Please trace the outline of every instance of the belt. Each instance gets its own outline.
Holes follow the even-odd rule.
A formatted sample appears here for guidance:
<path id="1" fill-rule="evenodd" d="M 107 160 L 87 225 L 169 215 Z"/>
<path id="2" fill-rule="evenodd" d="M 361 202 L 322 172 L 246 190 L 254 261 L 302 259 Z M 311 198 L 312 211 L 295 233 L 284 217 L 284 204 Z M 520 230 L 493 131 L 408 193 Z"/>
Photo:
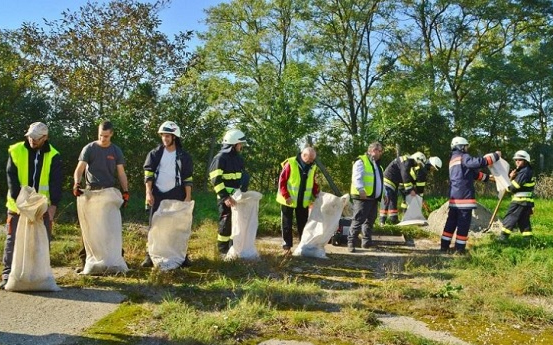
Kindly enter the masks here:
<path id="1" fill-rule="evenodd" d="M 87 185 L 86 189 L 89 190 L 100 190 L 108 188 L 109 188 L 111 187 L 95 186 Z"/>

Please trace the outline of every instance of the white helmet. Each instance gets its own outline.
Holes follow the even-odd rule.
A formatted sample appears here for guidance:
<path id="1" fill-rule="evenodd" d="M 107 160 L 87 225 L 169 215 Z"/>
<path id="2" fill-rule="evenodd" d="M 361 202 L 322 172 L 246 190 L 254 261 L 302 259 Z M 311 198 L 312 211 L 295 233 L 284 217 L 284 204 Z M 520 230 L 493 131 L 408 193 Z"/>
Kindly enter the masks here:
<path id="1" fill-rule="evenodd" d="M 454 137 L 451 142 L 451 149 L 458 148 L 460 149 L 461 148 L 457 146 L 468 146 L 469 144 L 467 140 L 465 138 L 461 137 Z"/>
<path id="2" fill-rule="evenodd" d="M 417 164 L 422 165 L 426 164 L 426 162 L 427 160 L 425 155 L 421 152 L 416 152 L 409 157 L 417 162 Z"/>
<path id="3" fill-rule="evenodd" d="M 248 144 L 245 138 L 245 134 L 241 131 L 237 129 L 231 129 L 226 132 L 223 138 L 222 144 L 228 144 L 232 145 L 240 143 Z"/>
<path id="4" fill-rule="evenodd" d="M 181 131 L 179 127 L 174 122 L 170 121 L 165 121 L 159 128 L 157 133 L 160 134 L 172 134 L 180 138 L 181 136 Z"/>
<path id="5" fill-rule="evenodd" d="M 517 160 L 520 159 L 524 160 L 529 163 L 530 163 L 530 156 L 527 152 L 523 150 L 518 150 L 513 157 L 513 160 Z"/>
<path id="6" fill-rule="evenodd" d="M 428 159 L 428 163 L 433 166 L 436 170 L 439 170 L 442 166 L 442 162 L 440 158 L 435 156 L 433 156 Z"/>

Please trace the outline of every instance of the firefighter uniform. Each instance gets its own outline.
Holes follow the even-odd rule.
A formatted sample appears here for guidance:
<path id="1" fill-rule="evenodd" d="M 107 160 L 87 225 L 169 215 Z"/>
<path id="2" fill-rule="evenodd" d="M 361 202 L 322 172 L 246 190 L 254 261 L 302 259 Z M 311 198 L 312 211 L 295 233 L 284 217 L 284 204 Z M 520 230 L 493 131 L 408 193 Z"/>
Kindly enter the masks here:
<path id="1" fill-rule="evenodd" d="M 213 159 L 210 166 L 210 178 L 217 196 L 217 203 L 219 214 L 219 219 L 217 243 L 219 253 L 226 254 L 230 248 L 232 226 L 231 211 L 231 207 L 224 202 L 229 198 L 231 198 L 234 192 L 239 189 L 246 190 L 247 186 L 247 175 L 244 170 L 244 160 L 237 150 L 237 144 L 247 144 L 242 132 L 238 130 L 230 130 L 224 135 L 222 148 L 219 152 Z"/>
<path id="2" fill-rule="evenodd" d="M 536 183 L 531 164 L 527 163 L 525 165 L 517 168 L 515 172 L 516 174 L 508 189 L 509 192 L 513 193 L 512 199 L 506 214 L 502 222 L 503 225 L 501 237 L 505 239 L 511 234 L 515 226 L 518 226 L 523 236 L 528 237 L 532 236 L 532 230 L 530 220 L 534 205 L 534 188 Z M 515 160 L 517 157 L 515 154 Z"/>
<path id="3" fill-rule="evenodd" d="M 477 208 L 477 203 L 475 197 L 475 193 L 474 180 L 486 182 L 490 179 L 488 175 L 480 171 L 481 168 L 491 165 L 500 158 L 499 153 L 489 153 L 482 157 L 473 157 L 471 156 L 452 142 L 452 152 L 449 164 L 449 175 L 450 179 L 449 194 L 449 208 L 447 220 L 441 238 L 441 251 L 448 251 L 454 234 L 456 234 L 455 251 L 461 253 L 465 251 L 469 231 L 471 223 L 472 210 Z M 465 144 L 459 146 L 465 147 L 468 146 L 468 142 L 463 138 Z"/>
<path id="4" fill-rule="evenodd" d="M 407 155 L 403 155 L 391 161 L 384 171 L 384 186 L 387 199 L 382 200 L 380 210 L 380 224 L 384 225 L 388 217 L 389 217 L 392 224 L 396 224 L 399 222 L 398 217 L 398 195 L 400 188 L 405 195 L 409 194 L 415 187 L 416 179 L 417 177 L 415 168 L 418 168 L 418 163 Z"/>

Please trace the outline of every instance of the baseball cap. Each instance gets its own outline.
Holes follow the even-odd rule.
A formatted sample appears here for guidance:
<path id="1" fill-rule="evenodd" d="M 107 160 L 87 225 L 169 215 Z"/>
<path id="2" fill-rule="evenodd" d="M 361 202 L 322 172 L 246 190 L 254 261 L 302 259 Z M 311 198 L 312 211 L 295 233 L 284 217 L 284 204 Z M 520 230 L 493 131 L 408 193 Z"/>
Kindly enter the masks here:
<path id="1" fill-rule="evenodd" d="M 28 130 L 25 135 L 26 137 L 30 137 L 35 140 L 37 140 L 46 135 L 48 135 L 48 128 L 44 123 L 40 122 L 35 122 L 30 125 L 30 126 Z"/>

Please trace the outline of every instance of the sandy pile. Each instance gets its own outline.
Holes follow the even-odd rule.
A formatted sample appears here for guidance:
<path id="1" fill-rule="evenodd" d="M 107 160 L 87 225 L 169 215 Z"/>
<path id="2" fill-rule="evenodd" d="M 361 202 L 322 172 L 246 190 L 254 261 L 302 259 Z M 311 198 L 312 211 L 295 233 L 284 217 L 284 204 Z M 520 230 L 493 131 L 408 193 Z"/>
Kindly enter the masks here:
<path id="1" fill-rule="evenodd" d="M 473 210 L 470 232 L 475 233 L 481 233 L 488 227 L 492 214 L 492 212 L 480 204 L 477 204 L 477 208 Z M 429 215 L 428 220 L 429 225 L 425 228 L 434 233 L 441 235 L 447 219 L 448 209 L 448 202 L 445 202 L 439 209 L 434 211 Z M 496 215 L 496 221 L 492 225 L 490 232 L 499 232 L 501 228 L 501 224 Z"/>

